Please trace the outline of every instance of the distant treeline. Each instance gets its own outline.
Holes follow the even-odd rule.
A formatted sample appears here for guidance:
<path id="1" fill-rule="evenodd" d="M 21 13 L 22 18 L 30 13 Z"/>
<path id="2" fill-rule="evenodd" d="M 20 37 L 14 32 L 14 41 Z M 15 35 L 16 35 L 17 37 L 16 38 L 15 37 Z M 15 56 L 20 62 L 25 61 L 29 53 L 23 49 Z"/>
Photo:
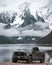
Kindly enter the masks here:
<path id="1" fill-rule="evenodd" d="M 36 44 L 39 39 L 37 36 L 36 40 L 37 39 L 36 41 L 31 39 L 31 36 L 27 36 L 22 39 L 17 39 L 20 37 L 10 37 L 0 36 L 0 44 L 22 44 L 20 43 L 25 44 L 25 43 L 28 44 Z"/>

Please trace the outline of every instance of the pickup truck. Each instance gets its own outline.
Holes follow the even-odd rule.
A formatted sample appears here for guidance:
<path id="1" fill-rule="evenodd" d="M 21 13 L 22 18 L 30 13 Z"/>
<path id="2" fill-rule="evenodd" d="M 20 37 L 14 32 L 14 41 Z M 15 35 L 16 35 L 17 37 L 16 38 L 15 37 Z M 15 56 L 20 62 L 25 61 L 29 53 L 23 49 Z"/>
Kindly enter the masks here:
<path id="1" fill-rule="evenodd" d="M 15 51 L 13 54 L 12 58 L 12 62 L 17 63 L 18 60 L 25 61 L 28 63 L 32 62 L 31 61 L 31 56 L 29 56 L 29 52 L 25 50 L 17 50 L 19 51 Z"/>

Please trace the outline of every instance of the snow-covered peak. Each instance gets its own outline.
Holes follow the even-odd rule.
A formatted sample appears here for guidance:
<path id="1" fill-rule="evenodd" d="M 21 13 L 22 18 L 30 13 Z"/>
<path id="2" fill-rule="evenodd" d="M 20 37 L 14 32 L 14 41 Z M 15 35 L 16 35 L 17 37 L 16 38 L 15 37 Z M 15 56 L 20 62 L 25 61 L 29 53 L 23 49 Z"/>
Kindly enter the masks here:
<path id="1" fill-rule="evenodd" d="M 18 9 L 19 7 L 18 11 L 19 10 L 17 13 L 17 15 L 14 21 L 11 25 L 20 24 L 18 25 L 17 26 L 17 27 L 23 23 L 24 21 L 24 19 L 21 19 L 25 17 L 25 16 L 29 16 L 30 14 L 29 4 L 30 3 L 24 2 L 20 5 L 19 5 Z"/>
<path id="2" fill-rule="evenodd" d="M 37 12 L 39 16 L 44 18 L 45 22 L 47 22 L 49 25 L 50 30 L 52 30 L 52 4 L 51 6 L 52 1 L 51 4 L 49 1 L 48 4 L 46 6 L 39 8 L 39 10 Z"/>
<path id="3" fill-rule="evenodd" d="M 20 11 L 28 10 L 29 8 L 29 3 L 25 2 L 24 2 L 20 5 L 19 6 Z"/>

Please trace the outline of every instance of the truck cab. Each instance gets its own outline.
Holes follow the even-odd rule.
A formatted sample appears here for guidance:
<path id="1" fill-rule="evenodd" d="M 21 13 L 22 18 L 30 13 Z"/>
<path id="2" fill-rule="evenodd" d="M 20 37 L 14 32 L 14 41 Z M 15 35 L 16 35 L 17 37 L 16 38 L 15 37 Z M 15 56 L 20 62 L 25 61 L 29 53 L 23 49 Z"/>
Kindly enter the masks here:
<path id="1" fill-rule="evenodd" d="M 45 56 L 45 52 L 40 52 L 38 47 L 34 47 L 32 50 L 31 58 L 33 62 L 34 61 L 39 60 L 41 62 L 39 63 L 44 63 Z"/>

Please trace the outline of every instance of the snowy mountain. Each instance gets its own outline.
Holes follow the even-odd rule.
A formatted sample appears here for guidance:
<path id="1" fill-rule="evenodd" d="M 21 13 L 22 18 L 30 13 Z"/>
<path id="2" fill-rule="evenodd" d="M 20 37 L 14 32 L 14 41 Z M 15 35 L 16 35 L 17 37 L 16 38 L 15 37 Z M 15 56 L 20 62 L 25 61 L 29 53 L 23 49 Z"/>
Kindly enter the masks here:
<path id="1" fill-rule="evenodd" d="M 13 23 L 10 25 L 14 25 L 17 24 L 16 28 L 17 27 L 19 27 L 17 26 L 22 27 L 23 27 L 35 22 L 36 21 L 35 17 L 31 14 L 29 7 L 29 4 L 26 2 L 25 2 L 20 5 L 19 6 L 19 10 L 18 14 L 15 19 Z"/>
<path id="2" fill-rule="evenodd" d="M 31 12 L 30 12 L 29 4 L 27 2 L 22 3 L 21 5 L 19 5 L 19 11 L 17 12 L 17 16 L 16 13 L 14 12 L 9 15 L 9 13 L 7 13 L 7 15 L 5 15 L 5 12 L 4 15 L 5 15 L 5 17 L 3 16 L 4 17 L 2 22 L 0 21 L 1 23 L 0 23 L 0 34 L 1 36 L 5 36 L 5 37 L 22 37 L 22 38 L 25 37 L 26 38 L 26 36 L 28 37 L 29 36 L 29 37 L 32 37 L 33 39 L 36 40 L 36 37 L 41 38 L 47 36 L 52 31 L 50 30 L 48 21 L 45 20 L 49 20 L 47 19 L 47 15 L 49 15 L 47 13 L 48 10 L 47 10 L 47 7 L 45 8 L 45 7 L 40 8 L 40 10 L 37 11 L 36 12 L 35 14 L 37 14 L 34 16 L 31 14 Z M 46 12 L 43 13 L 44 10 L 46 10 Z M 18 40 L 18 38 L 13 38 L 15 39 Z M 6 21 L 4 22 L 4 19 L 6 19 Z M 12 38 L 9 38 L 9 39 L 12 39 Z M 7 16 L 9 17 L 7 18 Z M 34 38 L 32 36 L 34 36 Z M 40 11 L 40 10 L 42 10 Z M 18 10 L 18 9 L 17 9 Z M 1 18 L 2 19 L 2 18 Z M 31 39 L 31 38 L 30 38 Z M 35 38 L 35 39 L 34 39 Z"/>
<path id="3" fill-rule="evenodd" d="M 50 0 L 50 2 L 48 2 L 48 4 L 46 6 L 39 8 L 39 14 L 41 17 L 41 14 L 44 19 L 46 23 L 47 22 L 49 25 L 50 30 L 52 30 L 52 5 L 49 3 L 52 3 L 52 1 Z"/>
<path id="4" fill-rule="evenodd" d="M 2 13 L 0 13 L 1 15 L 0 15 L 0 21 L 2 23 L 8 24 L 5 27 L 7 29 L 7 26 L 8 28 L 14 27 L 15 28 L 16 27 L 16 28 L 21 28 L 21 27 L 24 27 L 27 26 L 28 27 L 30 24 L 32 28 L 33 26 L 36 26 L 34 28 L 38 27 L 39 30 L 39 26 L 37 26 L 35 23 L 38 22 L 39 25 L 39 21 L 45 23 L 45 22 L 48 22 L 46 20 L 48 20 L 48 19 L 46 19 L 48 15 L 47 13 L 43 13 L 43 10 L 46 10 L 47 11 L 47 8 L 44 8 L 44 7 L 40 8 L 40 10 L 36 11 L 36 16 L 33 16 L 30 11 L 29 4 L 27 2 L 23 2 L 21 5 L 19 5 L 19 12 L 11 12 L 9 11 L 9 12 L 2 12 Z M 42 26 L 41 23 L 40 24 Z M 49 27 L 49 26 L 46 26 Z M 40 10 L 42 10 L 40 11 Z M 4 17 L 2 18 L 2 17 Z M 18 10 L 18 9 L 17 9 Z M 16 14 L 17 14 L 17 15 Z M 35 24 L 35 25 L 34 25 Z M 46 24 L 47 25 L 47 24 Z M 44 25 L 45 26 L 45 25 Z M 27 28 L 28 29 L 28 28 Z"/>
<path id="5" fill-rule="evenodd" d="M 22 27 L 26 26 L 32 23 L 35 23 L 36 21 L 36 20 L 32 14 L 31 13 L 29 8 L 29 4 L 26 2 L 24 2 L 21 6 L 20 8 L 23 9 L 21 7 L 25 6 L 23 10 L 23 14 L 21 15 L 21 19 L 24 20 L 24 21 L 21 26 Z"/>
<path id="6" fill-rule="evenodd" d="M 23 28 L 23 27 L 26 27 L 26 26 L 29 27 L 31 25 L 31 27 L 35 26 L 34 28 L 36 28 L 36 27 L 40 27 L 36 25 L 35 23 L 38 22 L 39 25 L 39 22 L 42 22 L 43 24 L 45 24 L 45 20 L 44 17 L 42 16 L 41 12 L 39 16 L 39 11 L 36 11 L 36 16 L 33 16 L 30 11 L 29 4 L 27 2 L 25 2 L 19 6 L 19 8 L 20 9 L 18 15 L 16 16 L 16 18 L 13 24 L 14 25 L 17 24 L 17 26 L 16 27 L 21 28 L 22 27 Z M 20 21 L 19 23 L 17 21 Z M 22 22 L 20 23 L 20 22 Z M 40 24 L 41 25 L 41 23 Z M 18 25 L 18 24 L 20 24 Z M 40 16 L 41 15 L 41 16 Z M 35 24 L 35 25 L 34 24 Z M 46 24 L 47 25 L 47 24 Z M 45 26 L 45 25 L 44 25 Z M 48 27 L 48 26 L 47 27 Z M 28 29 L 28 28 L 27 29 Z"/>
<path id="7" fill-rule="evenodd" d="M 3 28 L 8 29 L 11 27 L 11 22 L 12 24 L 16 16 L 16 12 L 12 11 L 9 10 L 9 11 L 2 10 L 4 11 L 0 12 L 0 23 L 6 24 L 7 25 Z"/>

